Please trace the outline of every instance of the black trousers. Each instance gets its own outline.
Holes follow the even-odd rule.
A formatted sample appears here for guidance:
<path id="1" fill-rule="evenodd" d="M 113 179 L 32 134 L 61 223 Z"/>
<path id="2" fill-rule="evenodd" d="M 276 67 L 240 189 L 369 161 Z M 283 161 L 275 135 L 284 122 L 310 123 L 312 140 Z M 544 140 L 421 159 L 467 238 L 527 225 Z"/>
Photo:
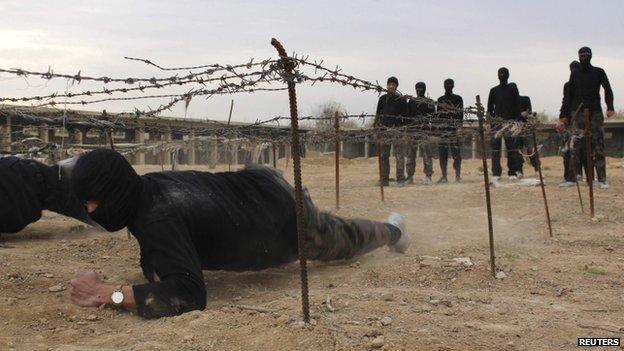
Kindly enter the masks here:
<path id="1" fill-rule="evenodd" d="M 492 139 L 490 144 L 492 157 L 492 172 L 494 176 L 502 176 L 502 168 L 500 160 L 501 156 L 502 140 L 504 138 L 507 151 L 507 159 L 508 175 L 515 175 L 519 172 L 522 173 L 524 160 L 520 151 L 522 147 L 522 142 L 520 138 L 505 136 L 506 137 Z"/>
<path id="2" fill-rule="evenodd" d="M 453 169 L 458 177 L 461 173 L 461 164 L 462 160 L 461 153 L 461 147 L 459 141 L 447 141 L 439 144 L 438 148 L 439 162 L 443 178 L 447 176 L 447 166 L 448 162 L 449 150 L 450 149 L 451 156 L 453 159 Z"/>

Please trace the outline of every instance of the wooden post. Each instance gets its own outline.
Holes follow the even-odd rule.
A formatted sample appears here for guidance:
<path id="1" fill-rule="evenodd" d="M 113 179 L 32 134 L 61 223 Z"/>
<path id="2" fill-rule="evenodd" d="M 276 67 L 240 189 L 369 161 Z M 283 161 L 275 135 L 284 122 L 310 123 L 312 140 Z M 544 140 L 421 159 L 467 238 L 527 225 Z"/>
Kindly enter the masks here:
<path id="1" fill-rule="evenodd" d="M 540 158 L 538 148 L 536 131 L 534 126 L 532 130 L 533 138 L 533 151 L 535 154 L 540 182 L 543 198 L 547 220 L 549 231 L 550 237 L 553 237 L 551 221 L 547 199 L 545 189 L 543 178 Z"/>
<path id="2" fill-rule="evenodd" d="M 479 124 L 479 133 L 481 144 L 483 173 L 484 175 L 484 182 L 486 199 L 486 203 L 488 222 L 489 241 L 490 257 L 490 267 L 492 275 L 496 276 L 495 256 L 494 247 L 494 243 L 493 226 L 491 204 L 490 188 L 486 150 L 486 145 L 484 131 L 484 111 L 478 94 L 476 97 L 477 113 Z"/>
<path id="3" fill-rule="evenodd" d="M 586 169 L 587 173 L 586 176 L 589 189 L 590 210 L 590 214 L 593 219 L 595 212 L 594 203 L 593 180 L 594 176 L 593 163 L 593 159 L 592 144 L 589 125 L 590 121 L 590 112 L 588 108 L 584 108 L 584 132 L 586 151 Z"/>
<path id="4" fill-rule="evenodd" d="M 335 121 L 334 125 L 335 131 L 335 181 L 336 203 L 336 209 L 340 209 L 340 197 L 339 193 L 340 189 L 340 184 L 339 173 L 340 175 L 339 166 L 339 162 L 341 150 L 340 147 L 340 139 L 339 132 L 340 128 L 339 121 L 339 113 L 337 110 L 335 113 Z"/>

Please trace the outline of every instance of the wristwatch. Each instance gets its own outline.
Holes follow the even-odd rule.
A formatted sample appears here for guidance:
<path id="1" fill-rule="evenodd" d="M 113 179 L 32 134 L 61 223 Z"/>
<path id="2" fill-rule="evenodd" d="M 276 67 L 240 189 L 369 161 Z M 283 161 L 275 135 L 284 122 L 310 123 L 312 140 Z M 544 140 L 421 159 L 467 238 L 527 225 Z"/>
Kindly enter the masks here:
<path id="1" fill-rule="evenodd" d="M 119 306 L 123 303 L 124 299 L 124 295 L 122 290 L 122 286 L 120 284 L 120 286 L 116 288 L 113 292 L 111 296 L 111 299 L 113 303 L 115 306 Z"/>

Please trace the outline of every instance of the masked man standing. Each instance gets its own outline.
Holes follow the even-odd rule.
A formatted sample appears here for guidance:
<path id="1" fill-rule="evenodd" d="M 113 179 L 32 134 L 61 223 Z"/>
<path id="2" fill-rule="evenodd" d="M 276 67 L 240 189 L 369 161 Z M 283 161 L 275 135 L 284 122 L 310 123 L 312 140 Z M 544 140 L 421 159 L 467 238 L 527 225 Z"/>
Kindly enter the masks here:
<path id="1" fill-rule="evenodd" d="M 604 88 L 604 96 L 607 109 L 607 119 L 615 115 L 614 106 L 614 95 L 604 69 L 591 65 L 592 53 L 590 47 L 582 47 L 578 52 L 580 64 L 580 69 L 571 73 L 569 83 L 569 88 L 562 107 L 563 117 L 559 119 L 557 129 L 563 129 L 567 120 L 571 121 L 578 129 L 583 130 L 585 126 L 582 110 L 589 109 L 590 116 L 589 123 L 589 128 L 593 158 L 599 187 L 605 189 L 609 187 L 607 180 L 604 147 L 604 117 L 600 101 L 600 87 Z M 584 141 L 578 143 L 578 153 L 587 154 Z M 573 113 L 577 108 L 574 103 L 582 103 L 582 109 L 577 113 Z M 586 174 L 594 174 L 592 170 L 585 166 Z"/>
<path id="2" fill-rule="evenodd" d="M 463 101 L 462 97 L 453 93 L 454 81 L 449 78 L 444 81 L 445 95 L 438 97 L 438 109 L 440 121 L 442 125 L 438 128 L 444 133 L 440 136 L 443 140 L 440 143 L 438 148 L 439 160 L 442 176 L 437 183 L 447 183 L 447 169 L 449 148 L 453 159 L 453 167 L 455 171 L 455 178 L 456 182 L 461 182 L 461 134 L 464 115 L 463 111 Z"/>

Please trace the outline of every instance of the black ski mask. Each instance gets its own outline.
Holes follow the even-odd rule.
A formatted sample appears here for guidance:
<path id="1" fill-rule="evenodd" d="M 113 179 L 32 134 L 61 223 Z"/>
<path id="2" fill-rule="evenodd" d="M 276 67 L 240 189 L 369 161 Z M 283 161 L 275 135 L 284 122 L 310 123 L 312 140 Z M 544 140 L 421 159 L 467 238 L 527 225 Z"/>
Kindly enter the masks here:
<path id="1" fill-rule="evenodd" d="M 451 95 L 453 92 L 454 86 L 454 82 L 453 80 L 449 78 L 444 81 L 444 87 L 446 96 L 447 95 Z"/>
<path id="2" fill-rule="evenodd" d="M 417 82 L 415 86 L 416 92 L 418 97 L 423 97 L 425 96 L 426 88 L 426 84 L 423 82 Z"/>
<path id="3" fill-rule="evenodd" d="M 498 69 L 498 78 L 500 82 L 500 85 L 504 85 L 503 86 L 508 84 L 509 76 L 509 71 L 507 68 L 503 67 Z"/>
<path id="4" fill-rule="evenodd" d="M 33 172 L 22 172 L 19 165 L 20 159 L 13 157 L 0 158 L 0 233 L 17 233 L 29 224 L 38 220 L 41 218 L 42 202 L 40 198 L 40 194 L 44 187 L 44 181 L 43 177 L 37 175 L 36 169 L 32 169 Z"/>
<path id="5" fill-rule="evenodd" d="M 99 205 L 96 210 L 88 215 L 109 232 L 117 231 L 129 225 L 135 213 L 141 191 L 141 178 L 122 155 L 114 151 L 106 149 L 98 149 L 81 156 L 72 170 L 71 181 L 72 187 L 78 199 L 82 201 L 98 201 Z"/>
<path id="6" fill-rule="evenodd" d="M 587 70 L 591 65 L 592 52 L 590 48 L 588 47 L 581 47 L 578 52 L 580 64 L 582 70 Z"/>
<path id="7" fill-rule="evenodd" d="M 580 66 L 581 66 L 580 62 L 575 60 L 576 61 L 572 61 L 569 66 L 571 73 L 575 72 L 579 70 L 580 70 Z"/>

